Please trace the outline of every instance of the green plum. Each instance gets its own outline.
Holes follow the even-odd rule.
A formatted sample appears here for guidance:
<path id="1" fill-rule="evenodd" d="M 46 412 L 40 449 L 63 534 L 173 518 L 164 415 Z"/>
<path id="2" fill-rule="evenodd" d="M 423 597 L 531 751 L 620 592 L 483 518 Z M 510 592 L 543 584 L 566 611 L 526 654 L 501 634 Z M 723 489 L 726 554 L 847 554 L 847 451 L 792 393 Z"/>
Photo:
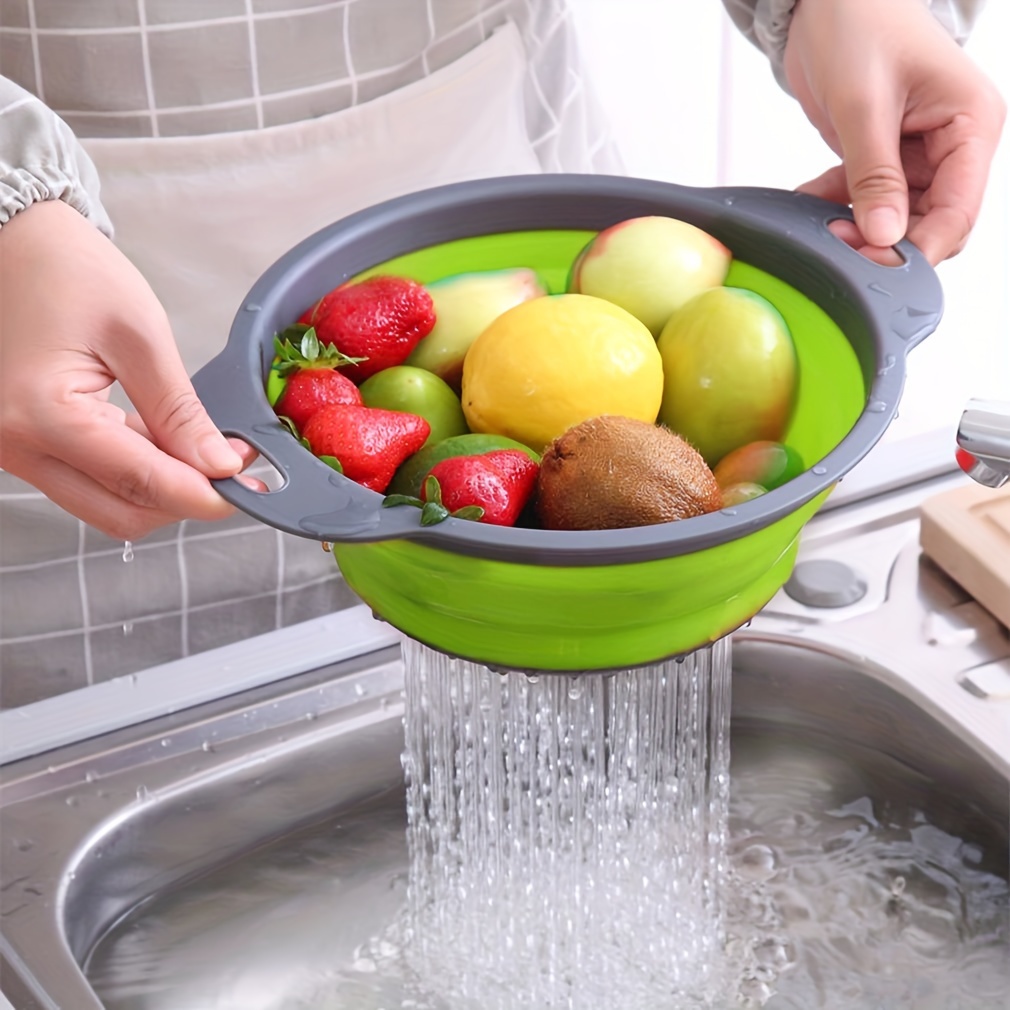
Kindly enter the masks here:
<path id="1" fill-rule="evenodd" d="M 593 295 L 615 303 L 638 318 L 657 338 L 670 315 L 696 294 L 724 283 L 731 261 L 731 252 L 710 234 L 684 221 L 662 216 L 648 216 L 630 219 L 603 230 L 582 250 L 572 267 L 568 287 L 571 292 Z"/>
<path id="2" fill-rule="evenodd" d="M 464 357 L 471 344 L 490 323 L 505 311 L 520 303 L 547 294 L 547 289 L 532 269 L 516 268 L 455 275 L 426 285 L 434 305 L 436 323 L 430 333 L 420 341 L 406 360 L 406 364 L 427 369 L 437 375 L 456 390 L 460 389 Z"/>
<path id="3" fill-rule="evenodd" d="M 742 288 L 718 287 L 695 296 L 670 318 L 657 341 L 664 365 L 664 391 L 659 420 L 693 444 L 713 468 L 731 451 L 754 441 L 781 441 L 788 425 L 795 400 L 797 380 L 797 359 L 792 337 L 781 314 L 763 297 Z"/>
<path id="4" fill-rule="evenodd" d="M 468 429 L 459 398 L 450 386 L 433 373 L 421 368 L 405 365 L 398 365 L 379 371 L 360 384 L 359 391 L 365 406 L 416 414 L 426 419 L 432 429 L 424 445 L 431 445 L 449 437 L 466 433 Z"/>
<path id="5" fill-rule="evenodd" d="M 772 490 L 791 480 L 804 471 L 805 467 L 798 453 L 789 446 L 774 441 L 755 441 L 733 450 L 720 460 L 714 471 L 717 482 L 724 488 L 740 484 L 756 484 L 767 490 Z"/>

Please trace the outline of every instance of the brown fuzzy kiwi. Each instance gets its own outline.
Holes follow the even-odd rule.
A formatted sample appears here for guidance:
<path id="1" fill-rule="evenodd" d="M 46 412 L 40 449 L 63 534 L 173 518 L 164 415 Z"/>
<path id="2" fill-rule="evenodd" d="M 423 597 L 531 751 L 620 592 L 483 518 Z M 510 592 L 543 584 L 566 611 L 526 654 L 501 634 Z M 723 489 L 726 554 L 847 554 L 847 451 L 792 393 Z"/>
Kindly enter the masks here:
<path id="1" fill-rule="evenodd" d="M 542 527 L 554 530 L 591 530 L 635 527 L 685 519 L 722 508 L 721 490 L 702 456 L 686 441 L 665 427 L 621 416 L 604 415 L 577 424 L 556 438 L 544 451 L 538 479 L 536 507 Z"/>

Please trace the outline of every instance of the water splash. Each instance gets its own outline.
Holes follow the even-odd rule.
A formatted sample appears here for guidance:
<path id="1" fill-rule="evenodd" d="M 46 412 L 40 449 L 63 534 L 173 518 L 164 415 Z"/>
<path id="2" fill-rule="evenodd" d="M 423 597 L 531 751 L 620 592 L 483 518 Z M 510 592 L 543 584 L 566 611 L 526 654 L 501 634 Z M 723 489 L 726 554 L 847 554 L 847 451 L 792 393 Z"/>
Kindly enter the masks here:
<path id="1" fill-rule="evenodd" d="M 725 941 L 721 895 L 727 870 L 729 670 L 730 646 L 727 639 L 686 658 L 611 676 L 502 676 L 411 642 L 404 643 L 407 674 L 405 771 L 407 782 L 409 872 L 406 953 L 420 984 L 454 1006 L 568 1008 L 613 1006 L 631 1010 L 668 1006 L 674 993 L 683 1008 L 709 1006 L 727 985 L 721 952 Z"/>

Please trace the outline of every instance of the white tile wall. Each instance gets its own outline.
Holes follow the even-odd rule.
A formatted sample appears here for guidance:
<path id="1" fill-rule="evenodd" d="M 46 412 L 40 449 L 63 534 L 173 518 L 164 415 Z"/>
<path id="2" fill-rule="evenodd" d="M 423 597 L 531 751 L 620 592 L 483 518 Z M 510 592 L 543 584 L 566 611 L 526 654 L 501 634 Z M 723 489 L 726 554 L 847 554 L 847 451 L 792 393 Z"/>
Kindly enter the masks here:
<path id="1" fill-rule="evenodd" d="M 836 160 L 794 101 L 776 85 L 764 57 L 732 28 L 719 3 L 672 3 L 668 0 L 581 0 L 575 5 L 592 78 L 611 118 L 629 173 L 692 185 L 740 184 L 790 188 L 820 173 Z M 965 252 L 937 269 L 945 290 L 946 316 L 936 333 L 911 353 L 900 415 L 886 435 L 888 441 L 943 428 L 954 432 L 966 399 L 977 395 L 1010 401 L 1010 138 L 1004 135 L 979 223 Z M 990 3 L 967 49 L 1005 94 L 1010 97 L 1010 64 L 1004 52 L 1010 33 L 1010 3 Z"/>

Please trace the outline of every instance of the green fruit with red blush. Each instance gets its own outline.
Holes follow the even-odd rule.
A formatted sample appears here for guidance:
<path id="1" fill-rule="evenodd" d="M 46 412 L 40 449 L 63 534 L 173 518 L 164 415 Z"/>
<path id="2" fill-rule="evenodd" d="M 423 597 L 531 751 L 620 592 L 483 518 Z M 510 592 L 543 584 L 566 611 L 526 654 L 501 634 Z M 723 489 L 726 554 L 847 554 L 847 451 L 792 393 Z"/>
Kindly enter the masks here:
<path id="1" fill-rule="evenodd" d="M 695 296 L 671 316 L 657 341 L 664 367 L 664 392 L 658 420 L 694 445 L 713 469 L 729 452 L 756 441 L 782 441 L 791 419 L 796 396 L 798 365 L 791 334 L 781 314 L 763 297 L 743 288 L 717 287 Z"/>
<path id="2" fill-rule="evenodd" d="M 716 480 L 724 490 L 734 485 L 749 484 L 759 485 L 766 491 L 779 487 L 802 473 L 805 467 L 798 453 L 791 447 L 778 442 L 764 440 L 750 443 L 728 453 L 714 469 Z"/>

